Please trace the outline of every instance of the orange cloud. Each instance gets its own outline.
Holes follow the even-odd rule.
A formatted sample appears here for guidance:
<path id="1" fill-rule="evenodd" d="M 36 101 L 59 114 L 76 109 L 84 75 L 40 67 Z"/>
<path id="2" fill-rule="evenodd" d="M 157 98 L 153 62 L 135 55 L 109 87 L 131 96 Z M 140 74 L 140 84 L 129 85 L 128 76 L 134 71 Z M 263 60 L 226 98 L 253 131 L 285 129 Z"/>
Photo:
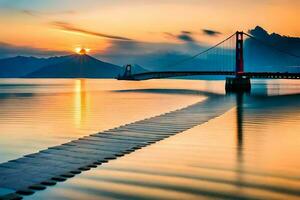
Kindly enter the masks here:
<path id="1" fill-rule="evenodd" d="M 60 21 L 55 21 L 50 23 L 53 27 L 54 26 L 59 29 L 66 31 L 80 33 L 93 36 L 99 37 L 112 39 L 117 40 L 130 41 L 133 40 L 126 37 L 111 35 L 97 32 L 91 31 L 76 27 L 73 25 L 69 23 Z"/>
<path id="2" fill-rule="evenodd" d="M 36 17 L 40 17 L 44 15 L 73 15 L 77 13 L 76 11 L 70 10 L 63 11 L 51 12 L 42 12 L 33 10 L 29 10 L 25 9 L 24 10 L 20 10 L 21 13 L 31 16 Z"/>

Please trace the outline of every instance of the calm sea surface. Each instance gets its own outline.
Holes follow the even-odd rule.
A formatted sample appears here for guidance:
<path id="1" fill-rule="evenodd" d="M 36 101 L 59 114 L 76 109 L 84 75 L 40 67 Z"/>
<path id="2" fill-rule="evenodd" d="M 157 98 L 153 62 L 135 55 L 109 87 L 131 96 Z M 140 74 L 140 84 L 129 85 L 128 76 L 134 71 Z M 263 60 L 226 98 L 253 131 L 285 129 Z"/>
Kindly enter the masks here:
<path id="1" fill-rule="evenodd" d="M 236 102 L 226 113 L 203 124 L 100 166 L 54 186 L 24 199 L 200 199 L 300 199 L 300 81 L 277 80 L 267 81 L 253 81 L 253 89 L 251 94 L 228 96 L 235 98 Z M 87 135 L 128 123 L 174 110 L 212 98 L 216 95 L 225 95 L 223 81 L 167 80 L 156 80 L 140 82 L 131 82 L 111 80 L 19 79 L 0 79 L 0 163 L 10 160 Z"/>

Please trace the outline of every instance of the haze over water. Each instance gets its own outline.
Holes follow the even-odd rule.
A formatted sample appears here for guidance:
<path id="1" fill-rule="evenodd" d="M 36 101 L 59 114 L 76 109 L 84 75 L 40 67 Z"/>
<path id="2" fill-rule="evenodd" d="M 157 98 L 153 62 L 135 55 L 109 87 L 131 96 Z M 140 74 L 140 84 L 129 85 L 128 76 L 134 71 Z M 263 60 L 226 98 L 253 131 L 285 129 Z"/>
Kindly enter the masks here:
<path id="1" fill-rule="evenodd" d="M 203 124 L 98 167 L 41 192 L 40 191 L 27 199 L 112 199 L 116 198 L 129 199 L 135 198 L 148 199 L 195 199 L 200 197 L 209 199 L 222 198 L 233 198 L 296 199 L 300 194 L 300 165 L 299 156 L 300 106 L 299 100 L 300 84 L 296 81 L 279 80 L 269 81 L 253 81 L 253 88 L 251 94 L 238 96 L 224 94 L 224 81 L 168 80 L 154 80 L 143 82 L 132 82 L 109 80 L 76 80 L 2 79 L 0 85 L 0 124 L 1 130 L 0 141 L 1 163 L 13 159 L 93 133 L 181 108 L 197 102 L 211 99 L 221 95 L 229 99 L 234 99 L 234 103 L 226 113 Z"/>

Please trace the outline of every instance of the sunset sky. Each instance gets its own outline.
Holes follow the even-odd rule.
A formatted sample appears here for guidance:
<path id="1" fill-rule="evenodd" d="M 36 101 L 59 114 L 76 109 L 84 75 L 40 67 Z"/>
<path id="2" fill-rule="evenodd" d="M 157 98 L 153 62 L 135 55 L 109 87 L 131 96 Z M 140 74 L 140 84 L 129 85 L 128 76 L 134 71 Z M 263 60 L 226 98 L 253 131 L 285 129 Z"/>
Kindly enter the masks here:
<path id="1" fill-rule="evenodd" d="M 202 44 L 209 44 L 219 41 L 237 30 L 242 30 L 246 31 L 259 25 L 269 31 L 296 37 L 300 36 L 300 26 L 298 26 L 300 19 L 300 0 L 242 0 L 238 1 L 234 0 L 12 0 L 0 0 L 0 56 L 15 54 L 49 55 L 62 54 L 74 51 L 75 48 L 82 47 L 91 48 L 91 54 L 106 54 L 124 51 L 132 43 L 139 44 L 143 52 L 152 51 L 162 48 L 168 49 L 181 45 L 186 45 L 191 43 Z"/>

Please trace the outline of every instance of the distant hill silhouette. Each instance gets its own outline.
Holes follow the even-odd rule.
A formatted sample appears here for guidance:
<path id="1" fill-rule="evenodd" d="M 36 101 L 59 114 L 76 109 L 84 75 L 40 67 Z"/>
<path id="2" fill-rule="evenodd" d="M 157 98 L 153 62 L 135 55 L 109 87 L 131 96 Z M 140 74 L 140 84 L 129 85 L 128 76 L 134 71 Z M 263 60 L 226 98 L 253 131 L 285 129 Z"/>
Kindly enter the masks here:
<path id="1" fill-rule="evenodd" d="M 60 62 L 45 66 L 35 71 L 24 76 L 24 77 L 29 78 L 115 78 L 118 74 L 123 73 L 121 67 L 108 63 L 101 61 L 88 55 L 81 55 L 75 54 L 77 55 L 72 55 L 64 57 Z"/>
<path id="2" fill-rule="evenodd" d="M 296 55 L 300 55 L 300 38 L 298 37 L 292 37 L 288 36 L 280 35 L 276 33 L 268 33 L 266 30 L 259 26 L 256 26 L 254 29 L 250 30 L 249 31 L 250 34 L 268 43 L 268 44 L 275 45 L 276 47 L 294 54 Z"/>
<path id="3" fill-rule="evenodd" d="M 28 78 L 115 78 L 118 74 L 123 73 L 123 69 L 119 66 L 104 62 L 101 61 L 88 55 L 81 55 L 75 54 L 73 55 L 61 56 L 57 57 L 43 58 L 29 57 L 19 56 L 11 58 L 0 59 L 0 78 L 21 78 L 19 77 Z"/>
<path id="4" fill-rule="evenodd" d="M 18 56 L 16 57 L 10 58 L 0 59 L 0 78 L 12 78 L 21 77 L 27 74 L 37 70 L 43 67 L 44 66 L 58 62 L 62 57 L 54 57 L 46 59 L 46 58 L 26 57 L 22 56 Z"/>
<path id="5" fill-rule="evenodd" d="M 299 66 L 300 62 L 300 59 L 293 56 L 289 56 L 289 54 L 295 55 L 300 56 L 300 38 L 295 37 L 283 36 L 276 33 L 268 33 L 266 30 L 259 26 L 258 26 L 248 32 L 262 42 L 258 42 L 252 39 L 246 39 L 245 44 L 245 64 L 246 70 L 257 71 L 263 71 L 261 70 L 270 71 L 277 71 L 290 70 L 296 71 L 299 70 L 293 66 Z M 282 53 L 282 51 L 288 53 L 288 54 Z"/>

